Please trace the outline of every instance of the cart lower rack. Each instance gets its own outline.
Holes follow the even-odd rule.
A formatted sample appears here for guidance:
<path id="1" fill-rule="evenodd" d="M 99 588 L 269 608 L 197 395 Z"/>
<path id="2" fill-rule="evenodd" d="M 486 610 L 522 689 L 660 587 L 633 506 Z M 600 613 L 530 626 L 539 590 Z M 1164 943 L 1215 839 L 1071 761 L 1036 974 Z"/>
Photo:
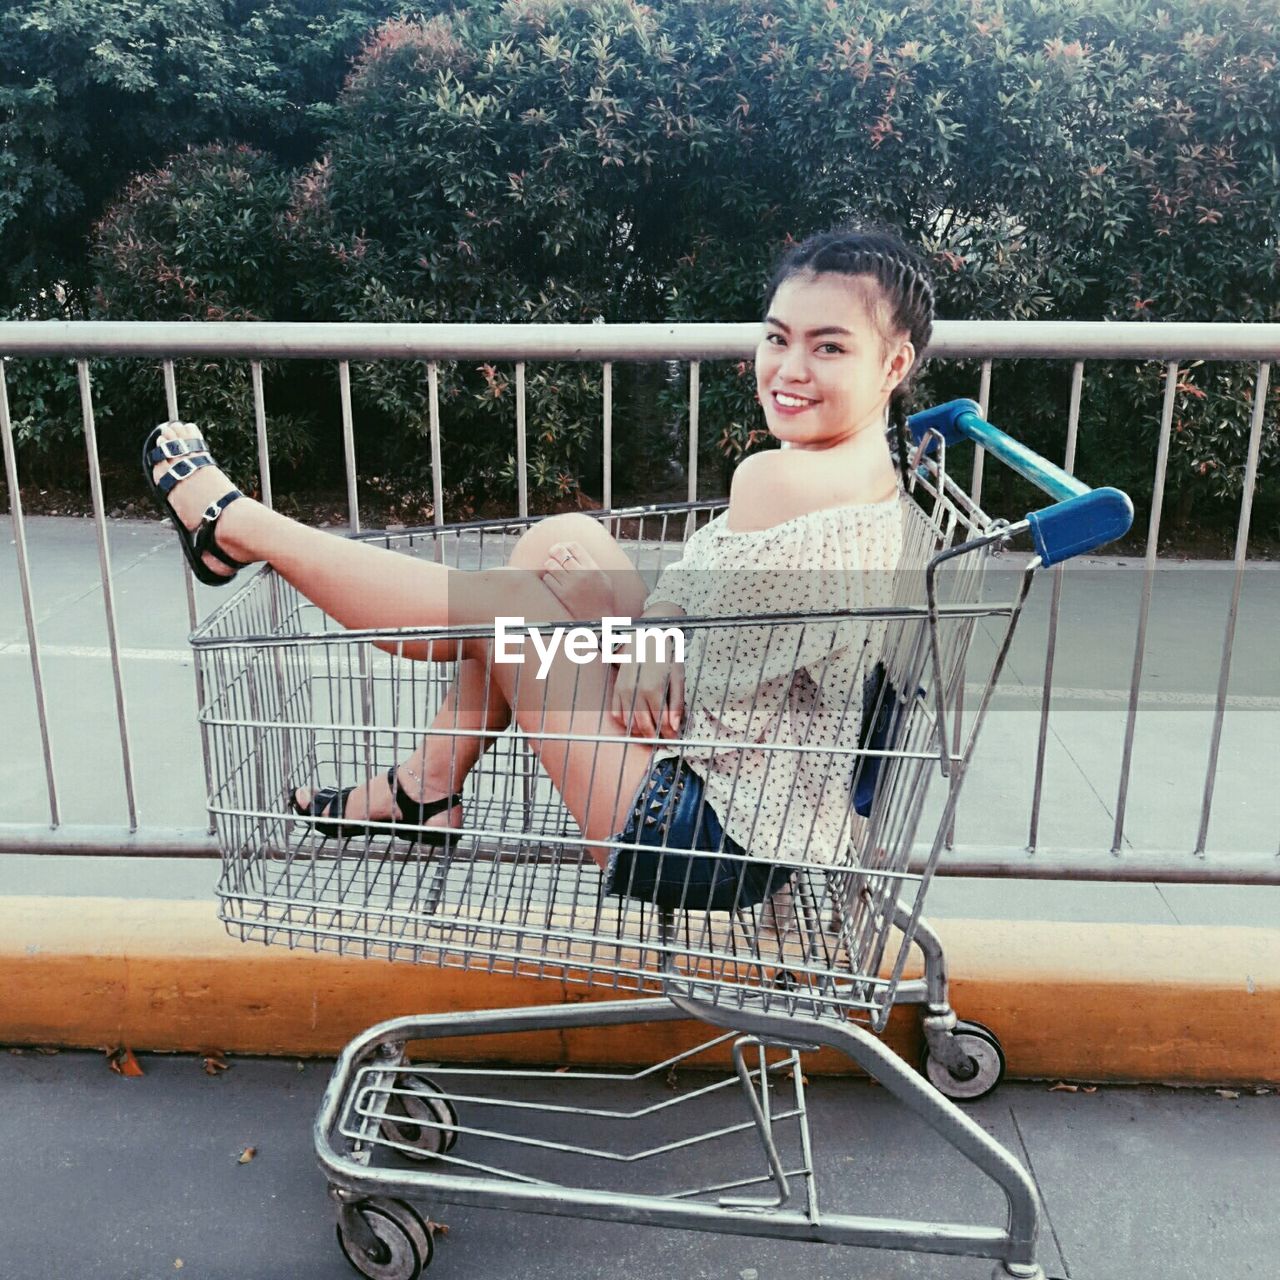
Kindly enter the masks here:
<path id="1" fill-rule="evenodd" d="M 449 691 L 460 664 L 405 661 L 396 650 L 416 639 L 462 646 L 494 632 L 460 627 L 419 632 L 343 632 L 269 569 L 259 572 L 193 636 L 209 690 L 200 716 L 214 770 L 210 806 L 222 853 L 222 918 L 241 939 L 609 988 L 621 997 L 562 1006 L 403 1018 L 371 1028 L 341 1054 L 315 1126 L 316 1150 L 337 1204 L 339 1243 L 357 1271 L 373 1280 L 415 1280 L 433 1256 L 432 1234 L 412 1200 L 469 1204 L 713 1231 L 996 1258 L 996 1276 L 1034 1279 L 1039 1207 L 1024 1169 L 954 1102 L 990 1093 L 1005 1068 L 997 1036 L 952 1012 L 941 945 L 920 913 L 969 761 L 1035 569 L 1119 536 L 1130 518 L 1127 499 L 1113 490 L 1089 491 L 982 422 L 971 402 L 956 402 L 911 420 L 919 446 L 898 571 L 858 582 L 855 608 L 678 619 L 691 654 L 684 685 L 748 702 L 729 733 L 651 740 L 674 764 L 650 822 L 669 822 L 683 784 L 678 765 L 753 759 L 782 808 L 778 847 L 761 890 L 759 859 L 723 851 L 715 873 L 720 899 L 700 897 L 676 850 L 632 832 L 634 841 L 588 839 L 553 788 L 538 755 L 557 748 L 617 750 L 617 736 L 558 728 L 550 711 L 534 733 L 507 727 L 496 704 L 465 710 Z M 868 1072 L 1003 1190 L 1009 1213 L 1001 1228 L 834 1214 L 822 1201 L 799 1054 L 830 1047 Z M 690 1019 L 718 1029 L 708 1044 L 619 1081 L 617 1106 L 584 1108 L 574 1096 L 583 1072 L 419 1066 L 445 1040 Z M 406 823 L 325 822 L 287 811 L 293 789 L 356 785 L 411 755 L 423 743 L 469 761 L 461 826 L 428 835 Z M 946 473 L 946 445 L 969 435 L 1060 499 L 1014 526 L 987 517 Z M 615 537 L 649 582 L 720 507 L 703 503 L 593 514 Z M 500 566 L 530 522 L 501 520 L 386 537 L 393 549 L 468 569 Z M 1026 531 L 1038 548 L 1010 600 L 988 599 L 983 567 L 1013 536 Z M 924 1075 L 912 1071 L 879 1038 L 895 1005 L 924 1005 Z M 645 1095 L 654 1078 L 715 1051 L 730 1058 L 731 1074 L 677 1099 Z M 599 867 L 608 848 L 638 859 L 642 845 L 657 853 L 659 890 L 609 882 Z M 932 775 L 950 783 L 923 867 L 910 864 Z M 962 747 L 953 747 L 958 692 L 967 678 L 985 688 Z M 689 1183 L 683 1161 L 711 1144 L 724 1153 L 724 1177 Z M 706 1129 L 701 1097 L 726 1092 L 738 1099 L 739 1120 Z M 814 834 L 835 808 L 845 823 L 837 857 Z M 923 977 L 903 977 L 912 946 L 924 956 Z M 731 825 L 738 774 L 717 814 Z M 780 677 L 766 655 L 792 655 Z M 785 746 L 776 728 L 782 715 L 793 717 Z M 799 706 L 813 730 L 793 732 Z M 627 1190 L 609 1185 L 625 1169 Z"/>

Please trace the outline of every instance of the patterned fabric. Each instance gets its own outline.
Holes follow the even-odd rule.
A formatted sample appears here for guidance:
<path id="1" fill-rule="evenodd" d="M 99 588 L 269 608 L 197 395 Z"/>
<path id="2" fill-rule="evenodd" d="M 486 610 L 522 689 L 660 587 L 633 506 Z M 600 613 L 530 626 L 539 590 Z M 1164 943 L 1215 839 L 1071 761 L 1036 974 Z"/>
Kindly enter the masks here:
<path id="1" fill-rule="evenodd" d="M 892 604 L 895 572 L 902 554 L 908 501 L 901 493 L 885 501 L 816 511 L 763 530 L 734 532 L 722 514 L 688 539 L 681 560 L 665 569 L 646 603 L 675 602 L 691 617 L 729 618 L 765 614 L 786 614 L 789 622 L 689 628 L 686 643 L 684 740 L 716 742 L 714 746 L 659 747 L 655 760 L 679 754 L 704 780 L 706 797 L 728 835 L 754 858 L 797 858 L 825 864 L 844 861 L 851 834 L 851 781 L 855 761 L 824 748 L 856 748 L 862 712 L 862 684 L 878 659 L 887 624 L 862 620 L 804 621 L 805 615 Z"/>

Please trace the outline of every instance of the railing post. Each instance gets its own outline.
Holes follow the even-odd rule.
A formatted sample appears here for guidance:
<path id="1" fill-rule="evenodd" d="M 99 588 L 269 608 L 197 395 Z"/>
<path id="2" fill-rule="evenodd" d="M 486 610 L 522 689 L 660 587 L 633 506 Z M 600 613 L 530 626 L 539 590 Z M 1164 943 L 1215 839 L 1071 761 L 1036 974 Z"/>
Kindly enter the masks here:
<path id="1" fill-rule="evenodd" d="M 123 683 L 112 574 L 91 390 L 87 359 L 77 360 L 77 373 L 82 411 L 82 420 L 87 454 L 94 522 L 98 543 L 100 578 L 112 670 L 129 825 L 131 832 L 139 827 L 126 704 Z"/>

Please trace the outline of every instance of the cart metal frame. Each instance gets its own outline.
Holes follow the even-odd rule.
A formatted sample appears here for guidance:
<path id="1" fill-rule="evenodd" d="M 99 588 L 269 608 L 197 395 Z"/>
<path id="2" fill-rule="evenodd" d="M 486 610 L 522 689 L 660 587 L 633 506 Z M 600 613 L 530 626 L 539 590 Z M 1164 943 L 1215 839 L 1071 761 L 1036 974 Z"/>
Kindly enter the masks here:
<path id="1" fill-rule="evenodd" d="M 332 771 L 349 780 L 373 774 L 425 732 L 476 736 L 478 729 L 431 725 L 449 674 L 440 664 L 398 663 L 374 646 L 484 634 L 464 627 L 414 632 L 339 632 L 267 568 L 193 634 L 210 689 L 200 715 L 215 779 L 209 804 L 223 854 L 222 919 L 242 939 L 606 986 L 629 998 L 569 1005 L 401 1018 L 370 1028 L 339 1056 L 315 1124 L 315 1148 L 337 1206 L 339 1243 L 357 1270 L 372 1280 L 416 1280 L 432 1256 L 431 1226 L 408 1201 L 422 1199 L 689 1229 L 996 1258 L 995 1276 L 1035 1280 L 1039 1206 L 1031 1177 L 952 1100 L 981 1097 L 997 1085 L 1005 1065 L 996 1034 L 951 1010 L 943 946 L 921 913 L 974 748 L 1036 570 L 1121 536 L 1133 516 L 1127 497 L 1111 489 L 1090 490 L 985 422 L 972 402 L 958 401 L 914 416 L 913 527 L 893 595 L 861 610 L 682 620 L 693 632 L 768 627 L 780 634 L 861 626 L 862 719 L 888 726 L 882 739 L 800 744 L 791 751 L 818 752 L 847 783 L 873 769 L 874 797 L 863 817 L 851 820 L 847 856 L 835 864 L 780 850 L 778 864 L 791 870 L 786 896 L 729 912 L 683 910 L 602 896 L 590 853 L 518 732 L 505 732 L 468 781 L 467 821 L 442 850 L 397 845 L 400 828 L 325 845 L 310 822 L 285 816 L 281 793 Z M 586 1147 L 561 1132 L 574 1119 L 625 1121 L 641 1113 L 593 1114 L 561 1099 L 581 1073 L 448 1066 L 451 1094 L 408 1056 L 408 1046 L 447 1039 L 667 1021 L 690 1018 L 725 1032 L 695 1051 L 727 1045 L 735 1068 L 724 1084 L 742 1097 L 743 1121 L 638 1149 Z M 830 1047 L 871 1075 L 1002 1190 L 1009 1210 L 1004 1228 L 833 1214 L 821 1204 L 799 1054 Z M 657 1169 L 694 1144 L 733 1140 L 755 1136 L 764 1166 L 711 1186 L 662 1185 L 644 1194 L 549 1182 L 528 1160 L 550 1151 L 600 1167 L 646 1161 Z M 1014 525 L 988 517 L 946 473 L 946 446 L 970 438 L 1058 500 Z M 722 503 L 694 503 L 595 514 L 656 565 Z M 490 563 L 529 522 L 499 521 L 417 531 L 385 542 L 461 566 Z M 1037 545 L 1010 602 L 982 598 L 984 563 L 1022 533 Z M 962 742 L 960 694 L 978 621 L 1000 620 L 982 696 Z M 924 1076 L 887 1049 L 880 1036 L 895 1005 L 923 1005 Z M 906 870 L 933 772 L 950 782 L 924 871 Z M 528 1103 L 481 1091 L 481 1081 L 513 1079 L 550 1092 Z M 924 955 L 923 977 L 903 978 L 911 947 Z M 751 749 L 751 742 L 687 742 L 681 748 Z M 515 1110 L 519 1121 L 502 1128 L 483 1122 L 498 1109 Z M 497 1145 L 505 1163 L 466 1154 Z M 552 1123 L 548 1138 L 524 1131 Z"/>

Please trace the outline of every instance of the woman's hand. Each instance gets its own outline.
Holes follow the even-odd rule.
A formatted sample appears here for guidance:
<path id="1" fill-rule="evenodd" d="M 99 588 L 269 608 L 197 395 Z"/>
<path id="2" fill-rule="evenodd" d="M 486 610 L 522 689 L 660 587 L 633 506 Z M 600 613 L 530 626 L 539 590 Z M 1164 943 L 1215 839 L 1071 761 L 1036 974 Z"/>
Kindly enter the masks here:
<path id="1" fill-rule="evenodd" d="M 574 620 L 593 620 L 612 615 L 615 605 L 614 589 L 608 574 L 594 561 L 579 542 L 565 542 L 552 545 L 540 574 L 542 581 Z"/>
<path id="2" fill-rule="evenodd" d="M 632 737 L 675 738 L 680 734 L 684 709 L 684 672 L 682 663 L 654 660 L 646 662 L 630 662 L 619 666 L 612 694 L 611 715 Z"/>

